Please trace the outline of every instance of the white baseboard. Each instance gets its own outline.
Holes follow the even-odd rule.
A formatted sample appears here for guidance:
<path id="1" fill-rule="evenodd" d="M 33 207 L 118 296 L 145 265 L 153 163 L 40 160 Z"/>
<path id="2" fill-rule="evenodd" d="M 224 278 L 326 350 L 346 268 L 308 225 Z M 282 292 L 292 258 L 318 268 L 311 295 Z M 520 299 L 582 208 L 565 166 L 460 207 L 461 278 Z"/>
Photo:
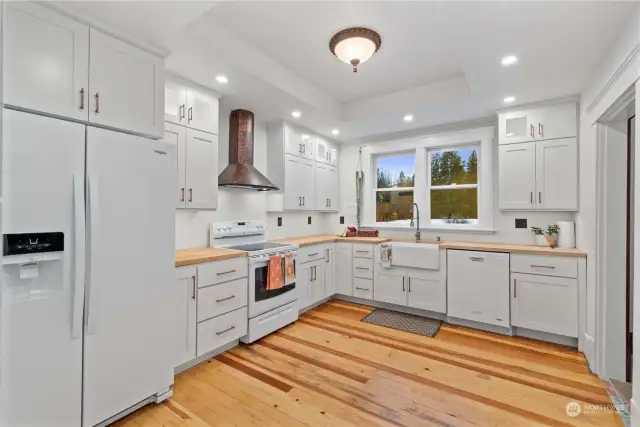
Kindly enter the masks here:
<path id="1" fill-rule="evenodd" d="M 502 335 L 513 336 L 513 331 L 511 327 L 505 327 L 483 323 L 454 317 L 446 316 L 445 321 L 448 323 L 468 328 L 481 330 L 498 334 Z"/>
<path id="2" fill-rule="evenodd" d="M 578 338 L 570 337 L 538 331 L 517 327 L 513 327 L 514 331 L 514 335 L 521 336 L 538 340 L 545 341 L 557 344 L 569 346 L 574 348 L 578 348 Z"/>
<path id="3" fill-rule="evenodd" d="M 319 306 L 332 299 L 334 299 L 335 295 L 334 295 L 327 297 L 315 303 L 300 309 L 299 310 L 299 314 L 301 314 Z"/>
<path id="4" fill-rule="evenodd" d="M 382 302 L 340 294 L 336 294 L 333 299 L 341 300 L 374 307 L 379 308 L 383 308 L 404 313 L 441 320 L 445 320 L 446 314 L 419 309 Z"/>
<path id="5" fill-rule="evenodd" d="M 231 349 L 239 344 L 239 340 L 234 340 L 203 355 L 184 363 L 180 365 L 174 369 L 174 374 L 176 375 L 201 363 L 226 351 Z"/>

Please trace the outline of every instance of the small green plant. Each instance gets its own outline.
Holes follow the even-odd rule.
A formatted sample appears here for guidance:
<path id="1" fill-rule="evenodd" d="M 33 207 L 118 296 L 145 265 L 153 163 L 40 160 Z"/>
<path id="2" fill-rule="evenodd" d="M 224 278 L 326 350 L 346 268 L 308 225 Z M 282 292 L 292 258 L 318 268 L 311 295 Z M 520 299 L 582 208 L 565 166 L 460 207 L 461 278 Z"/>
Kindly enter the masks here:
<path id="1" fill-rule="evenodd" d="M 543 235 L 544 233 L 541 227 L 531 226 L 530 228 L 532 233 L 535 235 Z"/>
<path id="2" fill-rule="evenodd" d="M 559 226 L 555 224 L 554 224 L 547 226 L 546 234 L 549 236 L 557 236 L 559 233 Z"/>

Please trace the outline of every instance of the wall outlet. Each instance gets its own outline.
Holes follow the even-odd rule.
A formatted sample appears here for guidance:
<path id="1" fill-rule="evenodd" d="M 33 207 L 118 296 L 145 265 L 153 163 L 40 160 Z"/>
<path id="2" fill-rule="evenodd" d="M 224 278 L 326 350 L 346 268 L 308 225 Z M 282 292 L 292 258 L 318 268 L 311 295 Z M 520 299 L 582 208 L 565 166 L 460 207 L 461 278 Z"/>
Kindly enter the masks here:
<path id="1" fill-rule="evenodd" d="M 278 217 L 277 219 L 277 223 L 278 227 L 282 226 L 283 220 L 282 222 L 282 217 Z"/>
<path id="2" fill-rule="evenodd" d="M 308 224 L 311 225 L 312 223 L 312 218 L 310 215 L 308 218 Z"/>
<path id="3" fill-rule="evenodd" d="M 344 224 L 344 216 L 340 216 L 339 221 L 340 224 Z"/>
<path id="4" fill-rule="evenodd" d="M 525 229 L 528 228 L 527 223 L 527 219 L 525 218 L 516 218 L 515 221 L 515 228 Z"/>

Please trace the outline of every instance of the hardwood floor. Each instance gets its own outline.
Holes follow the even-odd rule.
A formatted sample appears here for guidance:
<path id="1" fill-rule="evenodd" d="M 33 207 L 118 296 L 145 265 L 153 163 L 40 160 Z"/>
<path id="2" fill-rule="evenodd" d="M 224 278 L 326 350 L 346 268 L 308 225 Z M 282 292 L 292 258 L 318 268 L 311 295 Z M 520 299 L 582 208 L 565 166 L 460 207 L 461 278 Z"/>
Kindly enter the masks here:
<path id="1" fill-rule="evenodd" d="M 249 346 L 242 345 L 180 374 L 175 381 L 174 396 L 164 404 L 148 406 L 118 422 L 116 426 L 185 427 L 233 427 L 256 426 L 264 427 L 431 426 L 459 427 L 482 426 L 624 426 L 617 414 L 610 409 L 595 411 L 584 404 L 607 405 L 611 403 L 599 379 L 588 371 L 586 362 L 581 354 L 569 348 L 522 338 L 507 337 L 445 324 L 434 339 L 359 322 L 373 308 L 335 300 L 302 315 L 299 321 Z M 567 416 L 566 405 L 573 401 L 582 403 L 582 413 L 576 417 Z"/>

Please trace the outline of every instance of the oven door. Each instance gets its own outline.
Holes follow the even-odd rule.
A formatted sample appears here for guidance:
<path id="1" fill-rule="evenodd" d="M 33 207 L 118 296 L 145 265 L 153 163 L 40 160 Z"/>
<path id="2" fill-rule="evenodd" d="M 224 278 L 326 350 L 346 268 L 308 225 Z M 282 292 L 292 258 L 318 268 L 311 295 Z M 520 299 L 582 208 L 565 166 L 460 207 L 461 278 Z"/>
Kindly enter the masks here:
<path id="1" fill-rule="evenodd" d="M 275 309 L 289 303 L 297 300 L 297 292 L 295 280 L 291 283 L 278 289 L 267 289 L 269 256 L 260 256 L 249 259 L 249 317 L 252 318 Z M 296 255 L 293 256 L 294 270 L 296 267 Z"/>

